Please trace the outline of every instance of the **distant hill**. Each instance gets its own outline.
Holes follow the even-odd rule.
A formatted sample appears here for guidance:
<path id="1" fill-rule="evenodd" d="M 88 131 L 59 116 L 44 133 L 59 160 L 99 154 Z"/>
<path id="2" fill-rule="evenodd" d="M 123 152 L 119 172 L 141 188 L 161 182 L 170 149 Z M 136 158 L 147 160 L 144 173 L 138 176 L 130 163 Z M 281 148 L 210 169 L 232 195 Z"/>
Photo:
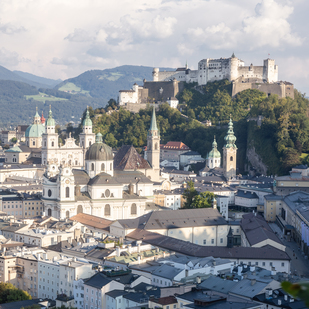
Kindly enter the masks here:
<path id="1" fill-rule="evenodd" d="M 39 85 L 39 88 L 53 88 L 57 85 L 63 81 L 60 79 L 56 80 L 47 78 L 41 77 L 28 73 L 20 71 L 14 71 L 12 72 L 23 78 L 27 80 L 30 85 L 30 81 Z"/>
<path id="2" fill-rule="evenodd" d="M 44 111 L 44 115 L 47 116 L 49 104 L 52 105 L 53 114 L 57 123 L 61 124 L 65 124 L 71 121 L 78 123 L 81 116 L 87 105 L 96 108 L 106 106 L 108 100 L 112 98 L 117 99 L 119 90 L 127 89 L 131 89 L 135 82 L 141 86 L 143 83 L 143 79 L 152 80 L 152 67 L 134 66 L 126 65 L 112 69 L 88 71 L 76 77 L 64 81 L 52 88 L 56 81 L 36 76 L 28 73 L 17 71 L 12 72 L 1 66 L 0 67 L 0 126 L 5 127 L 18 124 L 31 124 L 37 105 L 39 112 Z M 166 68 L 160 68 L 160 70 L 173 70 Z"/>
<path id="3" fill-rule="evenodd" d="M 34 86 L 38 88 L 52 88 L 59 83 L 59 80 L 53 80 L 40 77 L 34 75 L 29 73 L 25 73 L 20 71 L 11 71 L 2 66 L 0 66 L 0 80 L 6 80 L 17 81 L 29 84 L 29 85 Z"/>
<path id="4" fill-rule="evenodd" d="M 149 81 L 152 80 L 152 75 L 153 67 L 139 66 L 125 65 L 111 69 L 87 71 L 76 77 L 66 80 L 59 84 L 56 88 L 63 91 L 67 91 L 77 95 L 77 93 L 90 96 L 94 98 L 99 98 L 103 99 L 107 102 L 110 98 L 117 99 L 119 90 L 130 90 L 135 82 L 136 83 L 143 86 L 143 80 L 145 79 Z M 160 70 L 175 70 L 170 68 L 160 68 Z"/>

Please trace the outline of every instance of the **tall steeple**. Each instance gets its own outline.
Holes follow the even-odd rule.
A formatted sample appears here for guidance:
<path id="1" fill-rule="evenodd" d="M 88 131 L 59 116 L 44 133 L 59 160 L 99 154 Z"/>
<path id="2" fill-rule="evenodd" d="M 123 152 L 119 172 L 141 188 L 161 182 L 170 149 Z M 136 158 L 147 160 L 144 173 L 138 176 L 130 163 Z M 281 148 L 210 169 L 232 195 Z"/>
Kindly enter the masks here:
<path id="1" fill-rule="evenodd" d="M 90 125 L 92 128 L 92 122 L 90 118 L 88 107 L 87 105 L 87 107 L 86 116 L 83 122 L 83 126 L 85 130 L 85 127 L 89 127 Z"/>
<path id="2" fill-rule="evenodd" d="M 38 109 L 36 106 L 36 113 L 34 117 L 34 122 L 32 123 L 37 124 L 41 124 L 41 122 L 40 117 L 38 113 Z"/>
<path id="3" fill-rule="evenodd" d="M 237 149 L 236 144 L 235 146 L 236 138 L 234 134 L 233 127 L 233 123 L 231 117 L 230 120 L 228 124 L 228 130 L 227 134 L 224 139 L 226 142 L 225 147 L 228 148 L 233 147 Z"/>
<path id="4" fill-rule="evenodd" d="M 47 121 L 46 122 L 46 127 L 50 127 L 55 126 L 55 120 L 53 118 L 52 113 L 51 106 L 50 104 L 50 108 Z"/>
<path id="5" fill-rule="evenodd" d="M 157 125 L 155 109 L 155 106 L 153 106 L 152 117 L 149 132 L 148 130 L 147 143 L 147 158 L 152 168 L 152 170 L 148 172 L 148 176 L 154 181 L 159 181 L 160 171 L 160 140 L 159 131 Z"/>
<path id="6" fill-rule="evenodd" d="M 227 180 L 229 180 L 234 177 L 236 176 L 236 165 L 237 151 L 237 147 L 235 143 L 236 141 L 236 136 L 234 135 L 232 118 L 231 120 L 231 117 L 230 120 L 228 124 L 228 130 L 227 134 L 224 139 L 225 140 L 225 144 L 223 148 L 223 165 L 224 175 Z"/>
<path id="7" fill-rule="evenodd" d="M 87 148 L 91 146 L 94 142 L 95 144 L 95 135 L 93 132 L 93 124 L 90 118 L 90 116 L 88 107 L 87 105 L 86 115 L 84 120 L 83 121 L 83 132 L 80 134 L 79 139 L 80 145 L 83 149 L 84 155 L 85 155 Z"/>
<path id="8" fill-rule="evenodd" d="M 155 106 L 153 106 L 153 109 L 151 122 L 149 132 L 149 134 L 153 134 L 154 131 L 158 131 L 156 119 Z"/>

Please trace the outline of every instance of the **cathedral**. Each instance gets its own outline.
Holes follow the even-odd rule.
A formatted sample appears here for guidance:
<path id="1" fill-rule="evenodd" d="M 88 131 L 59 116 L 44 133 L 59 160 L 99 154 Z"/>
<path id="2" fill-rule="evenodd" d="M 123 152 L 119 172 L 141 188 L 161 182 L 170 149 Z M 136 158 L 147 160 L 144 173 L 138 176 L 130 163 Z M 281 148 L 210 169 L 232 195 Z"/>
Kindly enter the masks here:
<path id="1" fill-rule="evenodd" d="M 83 125 L 83 131 L 80 135 L 80 146 L 76 145 L 75 139 L 69 136 L 63 146 L 58 147 L 58 135 L 55 131 L 55 122 L 50 108 L 48 118 L 45 124 L 45 131 L 42 135 L 42 163 L 47 166 L 43 179 L 43 196 L 44 210 L 46 215 L 62 219 L 71 217 L 79 213 L 85 213 L 113 220 L 139 217 L 145 213 L 147 206 L 153 202 L 153 183 L 159 181 L 160 139 L 156 121 L 155 109 L 153 109 L 151 123 L 147 138 L 147 161 L 140 156 L 132 146 L 122 146 L 114 157 L 112 149 L 104 143 L 100 133 L 95 135 L 92 131 L 92 123 L 87 110 Z"/>

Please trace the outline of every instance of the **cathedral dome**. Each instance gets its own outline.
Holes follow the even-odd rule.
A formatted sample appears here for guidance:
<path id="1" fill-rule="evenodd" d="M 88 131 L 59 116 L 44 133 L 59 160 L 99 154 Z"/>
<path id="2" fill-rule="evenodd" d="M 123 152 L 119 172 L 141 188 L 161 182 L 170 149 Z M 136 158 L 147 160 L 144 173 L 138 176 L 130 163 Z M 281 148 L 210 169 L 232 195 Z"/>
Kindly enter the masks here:
<path id="1" fill-rule="evenodd" d="M 113 155 L 112 148 L 102 142 L 102 135 L 103 134 L 99 133 L 96 136 L 96 142 L 92 145 L 90 147 L 87 151 L 86 153 L 85 160 L 96 161 L 108 161 L 113 160 Z"/>
<path id="2" fill-rule="evenodd" d="M 42 135 L 45 131 L 45 127 L 41 124 L 31 124 L 27 129 L 25 133 L 25 137 L 41 137 Z"/>
<path id="3" fill-rule="evenodd" d="M 207 158 L 221 158 L 221 154 L 220 153 L 217 149 L 217 143 L 215 137 L 214 140 L 212 144 L 212 149 L 207 156 Z"/>

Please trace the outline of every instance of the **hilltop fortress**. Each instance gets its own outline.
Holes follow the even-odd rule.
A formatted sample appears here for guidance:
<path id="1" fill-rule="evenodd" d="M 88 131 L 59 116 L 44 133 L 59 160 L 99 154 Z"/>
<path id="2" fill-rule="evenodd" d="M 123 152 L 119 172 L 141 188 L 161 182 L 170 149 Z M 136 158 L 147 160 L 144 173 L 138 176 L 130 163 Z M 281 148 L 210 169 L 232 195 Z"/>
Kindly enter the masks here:
<path id="1" fill-rule="evenodd" d="M 174 71 L 160 71 L 159 68 L 154 68 L 152 73 L 153 82 L 144 80 L 144 86 L 134 85 L 132 90 L 121 90 L 119 93 L 119 105 L 125 105 L 128 109 L 133 110 L 138 107 L 134 104 L 144 104 L 155 101 L 165 102 L 176 96 L 178 92 L 182 90 L 184 83 L 197 83 L 200 87 L 210 82 L 227 79 L 232 83 L 232 96 L 235 96 L 237 93 L 247 89 L 257 89 L 269 95 L 276 94 L 279 98 L 288 97 L 294 98 L 294 86 L 289 82 L 283 81 L 279 81 L 278 74 L 278 67 L 273 59 L 265 59 L 262 66 L 245 65 L 244 61 L 236 57 L 234 54 L 229 58 L 212 59 L 208 58 L 199 61 L 197 70 L 190 70 L 187 65 L 184 67 L 178 68 Z"/>

